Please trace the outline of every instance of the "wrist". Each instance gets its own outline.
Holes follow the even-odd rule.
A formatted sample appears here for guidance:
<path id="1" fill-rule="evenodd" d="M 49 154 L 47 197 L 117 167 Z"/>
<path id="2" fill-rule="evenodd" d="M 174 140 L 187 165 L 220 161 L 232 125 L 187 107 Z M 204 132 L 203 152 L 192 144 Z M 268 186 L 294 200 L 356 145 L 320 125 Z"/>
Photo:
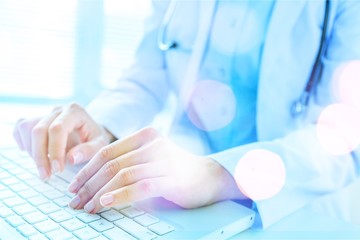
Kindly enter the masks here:
<path id="1" fill-rule="evenodd" d="M 215 197 L 217 198 L 216 201 L 220 201 L 232 199 L 238 199 L 243 200 L 248 198 L 240 191 L 240 190 L 233 176 L 220 164 L 217 161 L 213 160 L 216 165 L 217 169 L 218 183 L 218 189 Z"/>

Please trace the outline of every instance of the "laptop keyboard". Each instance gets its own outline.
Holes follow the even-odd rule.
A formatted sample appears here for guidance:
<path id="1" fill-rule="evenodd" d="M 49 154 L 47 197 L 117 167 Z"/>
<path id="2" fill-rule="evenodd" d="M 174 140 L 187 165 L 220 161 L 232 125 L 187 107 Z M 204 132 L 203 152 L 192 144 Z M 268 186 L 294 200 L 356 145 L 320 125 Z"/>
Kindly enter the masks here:
<path id="1" fill-rule="evenodd" d="M 37 176 L 37 170 L 31 158 L 14 148 L 11 149 L 0 149 L 0 217 L 6 220 L 6 222 L 14 228 L 26 238 L 33 239 L 117 239 L 154 239 L 167 234 L 175 230 L 173 226 L 149 214 L 130 205 L 125 205 L 102 209 L 98 214 L 89 214 L 82 210 L 75 210 L 68 207 L 68 203 L 74 195 L 66 190 L 71 179 L 69 172 L 65 172 L 61 174 L 53 176 L 46 182 L 41 181 Z"/>

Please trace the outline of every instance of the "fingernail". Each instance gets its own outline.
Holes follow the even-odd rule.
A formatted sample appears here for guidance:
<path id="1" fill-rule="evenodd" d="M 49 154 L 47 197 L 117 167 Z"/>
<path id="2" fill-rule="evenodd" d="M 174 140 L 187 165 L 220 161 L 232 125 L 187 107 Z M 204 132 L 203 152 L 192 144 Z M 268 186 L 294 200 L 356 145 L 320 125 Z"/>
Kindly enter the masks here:
<path id="1" fill-rule="evenodd" d="M 95 206 L 93 201 L 88 202 L 84 207 L 84 210 L 89 213 L 90 213 L 94 210 Z"/>
<path id="2" fill-rule="evenodd" d="M 78 164 L 82 162 L 83 162 L 84 158 L 84 156 L 82 152 L 75 152 L 73 155 L 73 160 L 74 164 Z"/>
<path id="3" fill-rule="evenodd" d="M 68 191 L 72 193 L 76 193 L 76 191 L 78 187 L 79 183 L 77 179 L 76 179 L 72 181 L 68 187 Z"/>
<path id="4" fill-rule="evenodd" d="M 45 180 L 48 176 L 46 169 L 43 167 L 38 167 L 38 169 L 39 177 L 43 180 Z"/>
<path id="5" fill-rule="evenodd" d="M 52 173 L 56 173 L 60 171 L 60 165 L 58 160 L 53 160 L 51 164 L 51 167 Z"/>
<path id="6" fill-rule="evenodd" d="M 69 206 L 74 209 L 76 209 L 80 202 L 80 198 L 77 196 L 76 196 L 69 202 Z"/>
<path id="7" fill-rule="evenodd" d="M 114 195 L 112 194 L 104 194 L 100 199 L 100 203 L 104 206 L 108 206 L 112 204 L 114 201 Z"/>

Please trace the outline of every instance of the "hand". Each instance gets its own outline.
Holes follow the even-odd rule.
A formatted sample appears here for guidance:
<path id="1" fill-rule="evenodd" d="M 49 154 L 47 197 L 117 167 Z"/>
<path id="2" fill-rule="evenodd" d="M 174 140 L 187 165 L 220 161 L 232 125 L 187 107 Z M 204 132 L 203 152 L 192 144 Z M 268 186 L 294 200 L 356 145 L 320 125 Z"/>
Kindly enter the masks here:
<path id="1" fill-rule="evenodd" d="M 64 170 L 66 160 L 73 164 L 77 164 L 85 161 L 89 159 L 100 149 L 111 142 L 113 136 L 102 127 L 95 122 L 86 112 L 83 108 L 76 104 L 71 104 L 65 107 L 57 107 L 48 115 L 42 118 L 37 118 L 25 120 L 19 120 L 16 125 L 14 131 L 14 137 L 21 149 L 27 151 L 34 160 L 38 168 L 39 176 L 43 179 L 47 179 L 53 173 Z"/>
<path id="2" fill-rule="evenodd" d="M 75 177 L 73 181 L 69 186 L 69 191 L 77 194 L 68 205 L 74 208 L 79 209 L 84 207 L 87 212 L 95 213 L 104 207 L 108 207 L 153 197 L 161 196 L 185 208 L 193 208 L 213 203 L 224 199 L 245 198 L 238 189 L 232 176 L 220 165 L 210 158 L 197 156 L 190 153 L 179 147 L 169 140 L 160 136 L 154 129 L 146 128 L 122 140 L 117 141 L 101 149 Z"/>

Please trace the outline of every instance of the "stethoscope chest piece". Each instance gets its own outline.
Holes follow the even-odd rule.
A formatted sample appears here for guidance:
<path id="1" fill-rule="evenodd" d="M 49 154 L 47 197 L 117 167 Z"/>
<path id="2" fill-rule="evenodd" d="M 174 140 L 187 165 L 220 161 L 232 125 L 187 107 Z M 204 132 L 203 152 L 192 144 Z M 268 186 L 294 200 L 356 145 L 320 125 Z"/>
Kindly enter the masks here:
<path id="1" fill-rule="evenodd" d="M 293 118 L 297 118 L 298 117 L 304 113 L 307 107 L 305 104 L 301 103 L 301 101 L 294 101 L 291 107 L 291 114 Z"/>

